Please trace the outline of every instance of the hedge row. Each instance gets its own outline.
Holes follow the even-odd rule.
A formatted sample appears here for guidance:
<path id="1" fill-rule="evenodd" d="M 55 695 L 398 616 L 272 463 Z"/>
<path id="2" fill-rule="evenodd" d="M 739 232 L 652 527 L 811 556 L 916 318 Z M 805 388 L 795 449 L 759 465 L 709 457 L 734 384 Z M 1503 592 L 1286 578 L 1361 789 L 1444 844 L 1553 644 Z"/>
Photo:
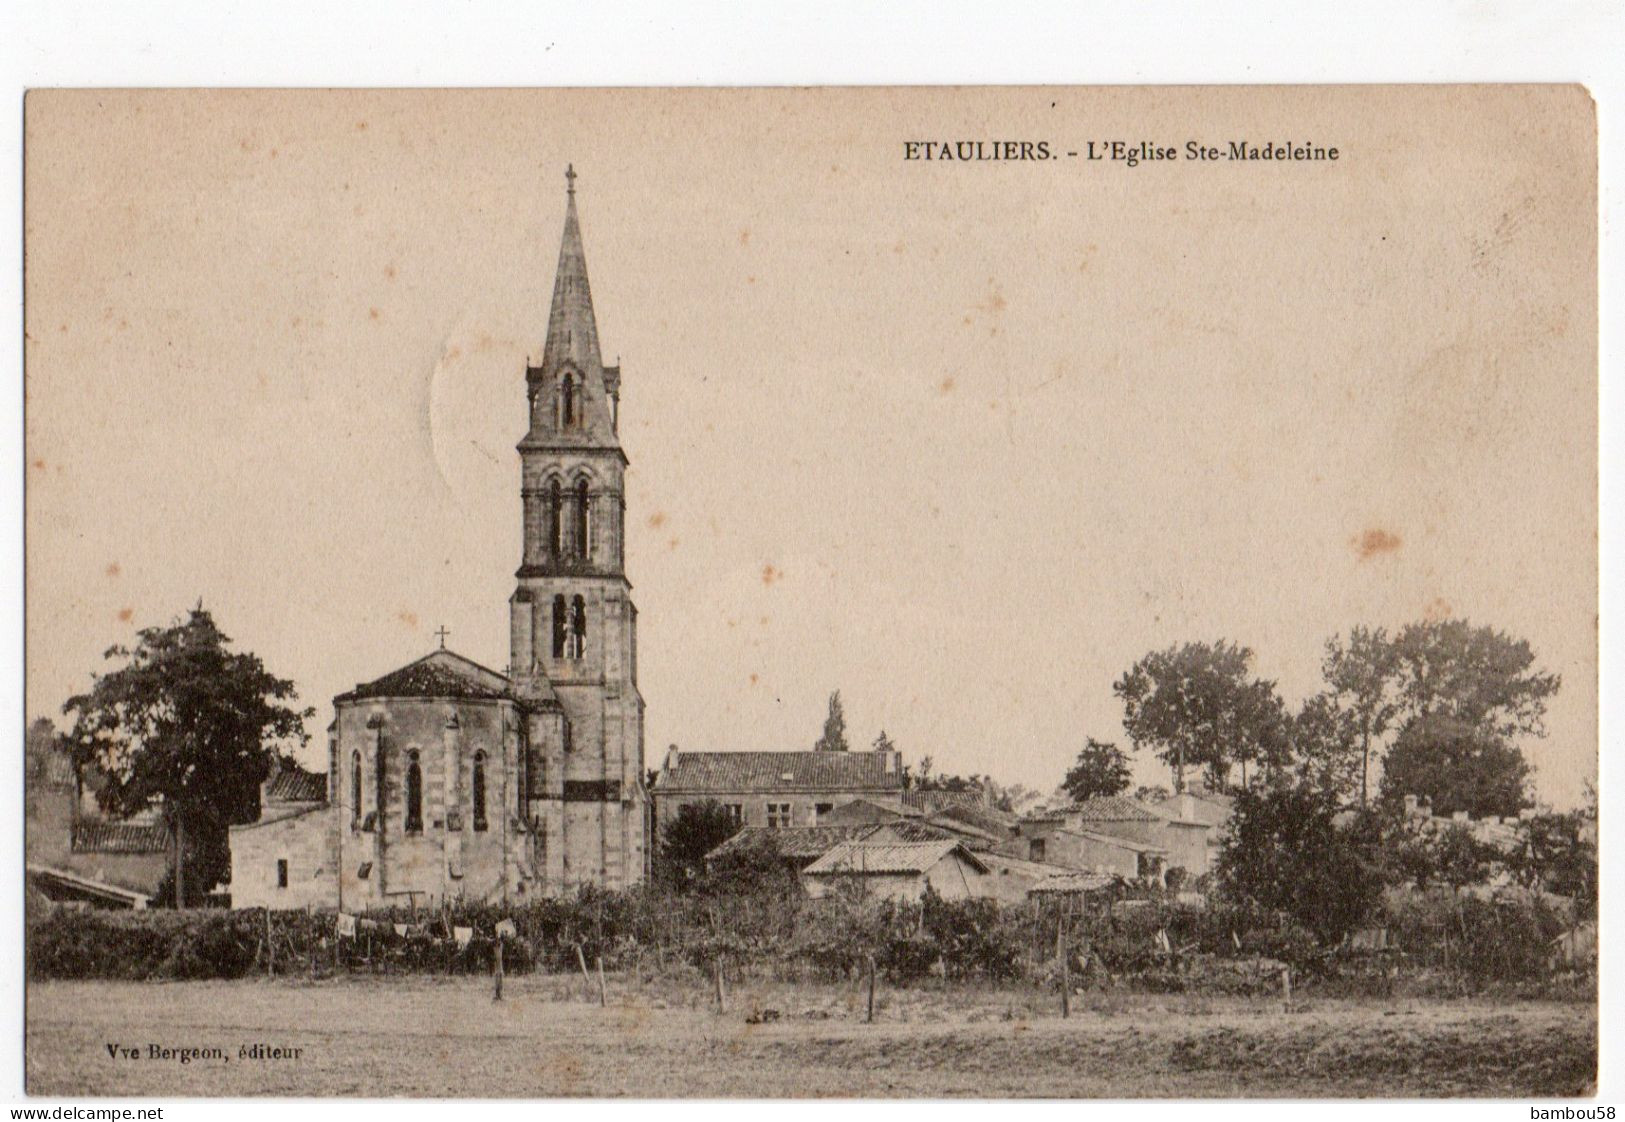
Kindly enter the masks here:
<path id="1" fill-rule="evenodd" d="M 264 968 L 269 955 L 283 971 L 367 969 L 406 972 L 484 972 L 491 968 L 498 922 L 511 920 L 515 934 L 503 941 L 505 970 L 571 971 L 601 959 L 606 970 L 659 974 L 708 970 L 716 959 L 783 977 L 834 979 L 858 975 L 871 955 L 889 984 L 905 985 L 927 979 L 1054 984 L 1061 932 L 1069 969 L 1082 981 L 1112 981 L 1151 989 L 1246 993 L 1274 986 L 1279 965 L 1291 966 L 1298 978 L 1376 987 L 1399 972 L 1446 974 L 1458 988 L 1546 978 L 1550 971 L 1548 948 L 1564 921 L 1540 905 L 1417 896 L 1392 909 L 1386 921 L 1398 952 L 1379 958 L 1330 951 L 1284 919 L 1218 903 L 1193 908 L 1162 899 L 1124 901 L 1065 919 L 1051 907 L 929 897 L 922 903 L 806 899 L 786 892 L 726 897 L 674 896 L 651 889 L 620 893 L 585 890 L 575 896 L 518 906 L 458 905 L 427 914 L 400 909 L 373 917 L 381 926 L 356 940 L 338 940 L 333 915 L 245 910 L 112 912 L 58 908 L 29 920 L 28 971 L 33 978 L 187 979 L 240 977 Z M 476 938 L 461 947 L 446 936 L 456 927 L 473 928 Z M 395 935 L 394 924 L 411 925 L 406 937 Z"/>

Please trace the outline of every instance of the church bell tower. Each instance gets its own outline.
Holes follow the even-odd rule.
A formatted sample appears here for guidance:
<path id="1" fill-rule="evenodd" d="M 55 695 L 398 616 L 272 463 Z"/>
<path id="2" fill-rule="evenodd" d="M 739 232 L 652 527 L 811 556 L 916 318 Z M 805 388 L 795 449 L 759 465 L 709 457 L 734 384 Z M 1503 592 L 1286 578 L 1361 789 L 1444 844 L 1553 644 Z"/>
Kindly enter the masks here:
<path id="1" fill-rule="evenodd" d="M 618 889 L 644 877 L 648 852 L 643 746 L 643 702 L 636 684 L 636 613 L 624 567 L 624 475 L 628 462 L 617 437 L 621 371 L 602 360 L 576 206 L 575 172 L 568 168 L 565 221 L 541 362 L 526 368 L 528 431 L 517 447 L 521 458 L 523 552 L 511 605 L 511 675 L 518 695 L 538 703 L 527 730 L 526 801 L 537 861 L 549 889 L 566 890 L 587 882 Z M 541 710 L 563 710 L 562 730 Z"/>

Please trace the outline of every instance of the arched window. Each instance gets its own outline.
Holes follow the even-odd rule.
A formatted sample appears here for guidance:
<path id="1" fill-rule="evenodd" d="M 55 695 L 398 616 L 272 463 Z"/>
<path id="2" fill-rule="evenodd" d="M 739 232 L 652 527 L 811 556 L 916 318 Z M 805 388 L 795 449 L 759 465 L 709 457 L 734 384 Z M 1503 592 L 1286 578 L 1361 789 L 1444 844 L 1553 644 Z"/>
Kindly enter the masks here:
<path id="1" fill-rule="evenodd" d="M 566 428 L 575 427 L 577 407 L 574 381 L 571 375 L 566 373 L 561 381 L 560 400 L 560 421 L 561 427 Z"/>
<path id="2" fill-rule="evenodd" d="M 414 750 L 408 753 L 409 764 L 406 773 L 405 796 L 405 830 L 409 833 L 418 833 L 422 831 L 422 778 L 418 752 Z"/>
<path id="3" fill-rule="evenodd" d="M 571 658 L 580 659 L 584 657 L 584 653 L 586 633 L 586 618 L 583 598 L 578 595 L 573 598 L 571 610 L 570 633 Z"/>
<path id="4" fill-rule="evenodd" d="M 556 659 L 565 657 L 567 626 L 565 597 L 561 594 L 554 596 L 552 610 L 552 657 Z"/>
<path id="5" fill-rule="evenodd" d="M 562 496 L 559 482 L 555 479 L 549 485 L 547 500 L 547 530 L 550 555 L 555 559 L 562 553 Z"/>
<path id="6" fill-rule="evenodd" d="M 377 829 L 380 835 L 384 830 L 386 799 L 386 783 L 385 750 L 381 739 L 376 751 L 375 766 L 375 782 L 376 786 L 375 795 L 375 811 L 377 818 Z"/>
<path id="7" fill-rule="evenodd" d="M 590 557 L 589 537 L 590 501 L 587 480 L 583 478 L 578 481 L 575 488 L 575 541 L 578 556 L 584 560 Z"/>
<path id="8" fill-rule="evenodd" d="M 486 811 L 486 754 L 482 751 L 477 751 L 474 756 L 473 763 L 472 790 L 472 807 L 473 829 L 477 831 L 485 831 L 488 827 Z"/>
<path id="9" fill-rule="evenodd" d="M 352 751 L 352 783 L 351 790 L 352 812 L 352 823 L 358 823 L 361 817 L 362 811 L 361 805 L 363 797 L 362 764 L 360 751 Z"/>

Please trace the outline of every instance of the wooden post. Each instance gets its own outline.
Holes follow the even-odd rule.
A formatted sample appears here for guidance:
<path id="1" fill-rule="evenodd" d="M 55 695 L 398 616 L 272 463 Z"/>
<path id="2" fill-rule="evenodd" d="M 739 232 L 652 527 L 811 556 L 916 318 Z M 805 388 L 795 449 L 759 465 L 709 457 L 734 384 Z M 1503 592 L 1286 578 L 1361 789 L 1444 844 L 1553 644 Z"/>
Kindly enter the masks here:
<path id="1" fill-rule="evenodd" d="M 267 950 L 266 971 L 268 978 L 274 974 L 274 944 L 272 940 L 271 911 L 268 906 L 265 910 L 265 938 Z"/>
<path id="2" fill-rule="evenodd" d="M 581 943 L 577 943 L 575 948 L 583 980 L 588 993 L 590 994 L 591 983 Z"/>
<path id="3" fill-rule="evenodd" d="M 307 943 L 308 972 L 311 979 L 314 979 L 316 972 L 316 925 L 313 919 L 313 905 L 307 902 L 307 921 L 305 927 L 305 932 Z"/>
<path id="4" fill-rule="evenodd" d="M 494 953 L 493 984 L 493 1001 L 498 1002 L 502 1001 L 502 995 L 504 972 L 503 949 L 503 938 L 497 935 Z"/>
<path id="5" fill-rule="evenodd" d="M 1061 994 L 1061 1007 L 1063 1020 L 1070 1017 L 1070 985 L 1068 956 L 1065 935 L 1064 918 L 1059 918 L 1057 924 L 1057 952 L 1059 979 Z"/>
<path id="6" fill-rule="evenodd" d="M 1284 1005 L 1289 1012 L 1292 998 L 1290 970 L 1290 966 L 1283 966 L 1281 974 L 1282 993 Z"/>
<path id="7" fill-rule="evenodd" d="M 607 997 L 604 972 L 603 969 L 602 957 L 596 955 L 596 966 L 600 1007 L 607 1007 Z"/>
<path id="8" fill-rule="evenodd" d="M 876 966 L 873 954 L 868 954 L 866 958 L 868 975 L 867 994 L 867 1006 L 866 1021 L 872 1024 L 874 1020 L 876 977 Z"/>
<path id="9" fill-rule="evenodd" d="M 713 959 L 713 969 L 716 998 L 718 1013 L 726 1013 L 726 1001 L 721 958 L 720 954 Z"/>

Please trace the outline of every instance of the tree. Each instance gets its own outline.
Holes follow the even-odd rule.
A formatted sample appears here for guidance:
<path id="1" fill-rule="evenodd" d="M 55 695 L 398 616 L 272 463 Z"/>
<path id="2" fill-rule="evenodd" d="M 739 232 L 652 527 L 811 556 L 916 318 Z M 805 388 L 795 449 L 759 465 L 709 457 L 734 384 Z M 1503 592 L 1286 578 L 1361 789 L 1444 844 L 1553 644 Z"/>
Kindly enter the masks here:
<path id="1" fill-rule="evenodd" d="M 740 827 L 730 810 L 714 799 L 702 802 L 681 804 L 677 814 L 663 826 L 660 837 L 661 876 L 664 881 L 677 891 L 685 892 L 692 887 L 704 871 L 706 855 L 734 835 Z"/>
<path id="2" fill-rule="evenodd" d="M 1395 649 L 1383 628 L 1352 627 L 1346 642 L 1335 636 L 1326 643 L 1322 669 L 1329 692 L 1329 702 L 1350 721 L 1359 738 L 1359 789 L 1361 806 L 1367 805 L 1370 764 L 1373 748 L 1392 726 L 1399 709 L 1396 693 L 1397 659 Z"/>
<path id="3" fill-rule="evenodd" d="M 849 750 L 845 730 L 845 719 L 839 691 L 837 690 L 830 694 L 828 711 L 822 735 L 814 746 L 814 751 L 839 751 L 844 752 Z"/>
<path id="4" fill-rule="evenodd" d="M 1562 814 L 1536 814 L 1519 822 L 1519 845 L 1508 863 L 1518 883 L 1575 899 L 1580 918 L 1590 918 L 1596 915 L 1598 887 L 1598 862 L 1593 820 L 1588 819 L 1586 810 Z"/>
<path id="5" fill-rule="evenodd" d="M 1061 787 L 1074 802 L 1082 802 L 1094 797 L 1119 795 L 1130 786 L 1131 776 L 1128 756 L 1113 743 L 1108 743 L 1089 737 L 1074 764 L 1063 780 Z"/>
<path id="6" fill-rule="evenodd" d="M 1369 752 L 1360 717 L 1356 711 L 1339 707 L 1337 695 L 1328 692 L 1314 695 L 1307 699 L 1292 720 L 1290 734 L 1298 772 L 1305 781 L 1334 793 L 1341 800 L 1348 799 L 1358 789 L 1364 806 L 1365 767 Z"/>
<path id="7" fill-rule="evenodd" d="M 894 743 L 884 730 L 882 729 L 873 742 L 872 749 L 877 752 L 882 751 L 896 752 L 897 749 Z"/>
<path id="8" fill-rule="evenodd" d="M 1450 716 L 1429 715 L 1415 718 L 1404 726 L 1387 756 L 1382 785 L 1383 799 L 1395 803 L 1410 793 L 1430 800 L 1435 814 L 1448 817 L 1461 810 L 1474 817 L 1515 816 L 1528 804 L 1526 789 L 1530 768 L 1519 749 L 1494 733 Z"/>
<path id="9" fill-rule="evenodd" d="M 298 697 L 293 682 L 269 674 L 257 655 L 227 649 L 230 642 L 201 605 L 169 626 L 142 629 L 134 650 L 114 645 L 105 658 L 125 662 L 119 669 L 95 677 L 91 691 L 71 698 L 63 708 L 75 721 L 67 736 L 76 766 L 95 768 L 104 780 L 97 797 L 105 811 L 124 816 L 158 805 L 175 839 L 171 892 L 177 908 L 201 898 L 216 881 L 229 878 L 228 826 L 255 820 L 259 810 L 259 788 L 283 748 L 307 742 L 303 721 L 315 711 L 288 706 Z"/>
<path id="10" fill-rule="evenodd" d="M 1205 767 L 1215 786 L 1226 787 L 1232 766 L 1241 764 L 1245 786 L 1248 762 L 1260 763 L 1268 774 L 1287 761 L 1286 713 L 1271 681 L 1253 678 L 1249 668 L 1253 655 L 1250 649 L 1222 640 L 1212 644 L 1197 642 L 1146 654 L 1112 686 L 1125 708 L 1124 726 L 1136 747 L 1150 747 L 1170 766 L 1176 791 L 1183 791 L 1186 766 Z"/>
<path id="11" fill-rule="evenodd" d="M 1408 624 L 1394 639 L 1392 656 L 1399 712 L 1409 720 L 1440 716 L 1505 739 L 1522 734 L 1542 736 L 1546 700 L 1559 690 L 1561 677 L 1534 669 L 1535 657 L 1529 643 L 1487 626 L 1472 627 L 1465 619 Z"/>
<path id="12" fill-rule="evenodd" d="M 1336 823 L 1338 804 L 1330 792 L 1304 784 L 1280 783 L 1257 790 L 1243 790 L 1236 795 L 1230 827 L 1219 854 L 1216 873 L 1225 891 L 1236 900 L 1287 915 L 1319 937 L 1324 944 L 1334 943 L 1366 921 L 1379 904 L 1383 883 L 1379 828 L 1364 814 L 1342 828 Z"/>

